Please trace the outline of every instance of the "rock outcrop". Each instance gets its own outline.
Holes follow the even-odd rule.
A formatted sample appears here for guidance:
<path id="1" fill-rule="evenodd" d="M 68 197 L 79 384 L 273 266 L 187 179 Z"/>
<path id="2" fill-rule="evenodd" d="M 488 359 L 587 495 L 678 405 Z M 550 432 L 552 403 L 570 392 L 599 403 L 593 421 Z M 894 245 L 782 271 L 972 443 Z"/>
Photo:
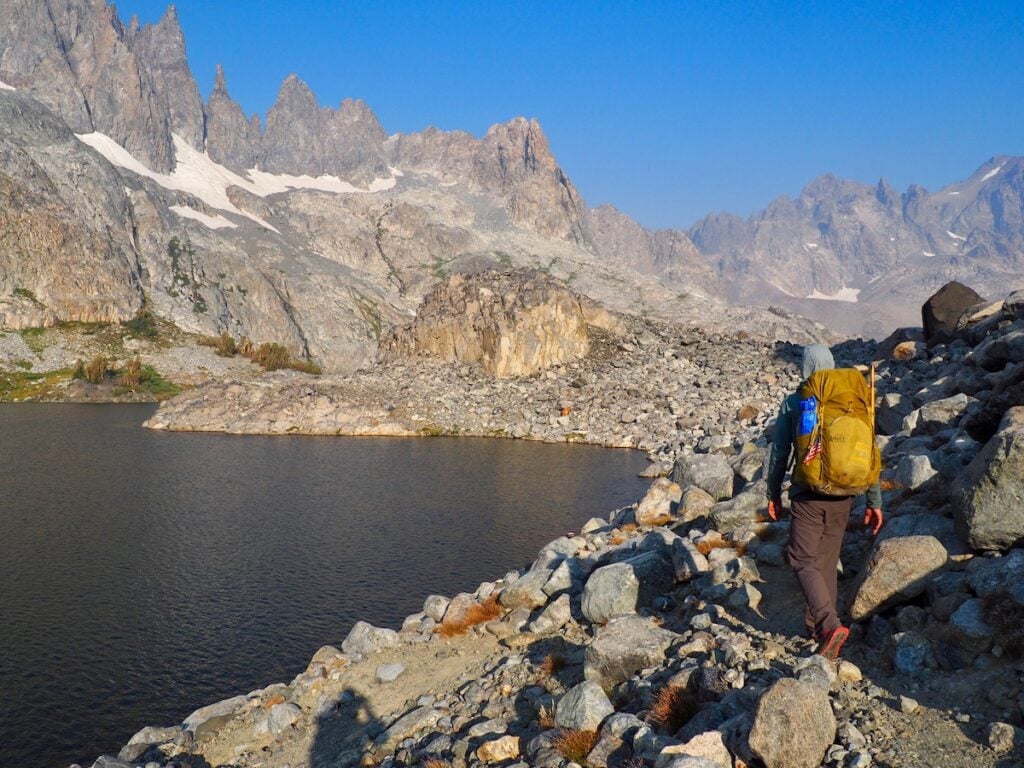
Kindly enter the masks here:
<path id="1" fill-rule="evenodd" d="M 0 326 L 11 328 L 39 327 L 59 321 L 111 322 L 130 319 L 143 304 L 141 277 L 133 246 L 130 208 L 117 172 L 78 141 L 63 122 L 39 102 L 19 92 L 0 91 Z"/>
<path id="2" fill-rule="evenodd" d="M 488 374 L 498 377 L 530 375 L 584 356 L 589 351 L 588 318 L 608 315 L 588 306 L 562 283 L 541 273 L 518 271 L 453 277 L 438 286 L 426 296 L 414 322 L 405 328 L 395 330 L 381 345 L 379 358 L 385 363 L 416 356 L 451 361 L 478 363 Z"/>

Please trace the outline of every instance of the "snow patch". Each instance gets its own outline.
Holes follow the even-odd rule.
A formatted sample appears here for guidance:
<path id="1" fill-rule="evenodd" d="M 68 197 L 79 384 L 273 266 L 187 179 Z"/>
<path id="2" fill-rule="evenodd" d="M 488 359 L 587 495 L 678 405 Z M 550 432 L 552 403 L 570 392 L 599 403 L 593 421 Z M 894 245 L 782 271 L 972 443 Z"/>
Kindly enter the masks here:
<path id="1" fill-rule="evenodd" d="M 937 255 L 933 252 L 927 251 L 922 251 L 922 254 L 926 257 L 931 258 Z"/>
<path id="2" fill-rule="evenodd" d="M 889 238 L 890 242 L 894 242 L 896 239 L 895 237 L 891 237 Z"/>
<path id="3" fill-rule="evenodd" d="M 995 168 L 987 172 L 981 179 L 981 181 L 985 181 L 993 177 L 999 173 L 1005 165 L 1005 162 Z"/>
<path id="4" fill-rule="evenodd" d="M 195 220 L 203 224 L 211 229 L 228 228 L 236 228 L 237 225 L 221 215 L 211 216 L 191 208 L 184 206 L 175 205 L 170 207 L 170 210 L 183 217 Z"/>
<path id="5" fill-rule="evenodd" d="M 966 241 L 967 238 L 959 235 L 947 229 L 946 233 L 948 236 L 956 240 L 962 241 Z"/>
<path id="6" fill-rule="evenodd" d="M 210 207 L 247 217 L 266 229 L 279 233 L 277 229 L 259 217 L 240 209 L 232 203 L 227 193 L 228 187 L 235 186 L 261 197 L 294 189 L 309 189 L 344 194 L 380 192 L 394 187 L 397 178 L 376 179 L 364 190 L 333 176 L 294 176 L 283 174 L 272 174 L 254 169 L 247 172 L 246 178 L 215 162 L 204 152 L 200 152 L 176 134 L 172 134 L 177 162 L 171 175 L 153 172 L 110 137 L 98 132 L 86 134 L 76 134 L 81 141 L 97 151 L 113 164 L 150 179 L 166 189 L 188 193 L 201 200 Z"/>
<path id="7" fill-rule="evenodd" d="M 5 90 L 14 91 L 18 90 L 14 87 L 0 80 L 0 90 Z"/>
<path id="8" fill-rule="evenodd" d="M 830 295 L 824 294 L 816 290 L 805 298 L 812 299 L 835 301 L 854 303 L 858 302 L 859 289 L 843 287 L 837 293 Z"/>
<path id="9" fill-rule="evenodd" d="M 389 170 L 394 178 L 404 177 L 404 173 L 398 169 L 392 166 L 389 166 Z"/>
<path id="10" fill-rule="evenodd" d="M 950 191 L 945 194 L 947 194 L 951 196 L 959 195 L 961 193 L 958 191 Z"/>
<path id="11" fill-rule="evenodd" d="M 809 249 L 816 249 L 820 246 L 819 245 L 818 243 L 804 243 L 804 246 Z"/>
<path id="12" fill-rule="evenodd" d="M 779 291 L 788 296 L 796 298 L 800 298 L 794 294 L 778 285 L 773 283 L 769 283 L 769 285 L 775 288 Z"/>

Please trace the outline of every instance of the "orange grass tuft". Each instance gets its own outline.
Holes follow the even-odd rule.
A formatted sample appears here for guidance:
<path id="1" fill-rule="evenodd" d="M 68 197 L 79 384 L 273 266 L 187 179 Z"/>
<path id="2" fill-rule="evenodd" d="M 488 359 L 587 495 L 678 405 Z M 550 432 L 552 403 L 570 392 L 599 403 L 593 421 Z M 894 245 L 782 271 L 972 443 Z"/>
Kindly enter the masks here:
<path id="1" fill-rule="evenodd" d="M 451 768 L 451 764 L 444 760 L 436 758 L 431 758 L 422 763 L 422 768 Z"/>
<path id="2" fill-rule="evenodd" d="M 586 758 L 593 749 L 599 738 L 599 732 L 571 729 L 562 729 L 552 740 L 552 747 L 566 759 L 581 765 L 586 764 Z"/>
<path id="3" fill-rule="evenodd" d="M 545 656 L 540 665 L 540 671 L 547 677 L 553 677 L 560 671 L 565 668 L 567 661 L 562 654 L 552 653 Z"/>
<path id="4" fill-rule="evenodd" d="M 537 722 L 543 730 L 549 730 L 555 727 L 555 721 L 553 712 L 546 707 L 542 706 L 538 712 L 537 718 Z"/>
<path id="5" fill-rule="evenodd" d="M 443 637 L 454 637 L 464 634 L 472 627 L 498 618 L 502 615 L 503 611 L 495 596 L 491 596 L 481 603 L 476 603 L 468 608 L 463 618 L 451 621 L 444 620 L 435 632 Z"/>
<path id="6" fill-rule="evenodd" d="M 720 549 L 731 548 L 736 550 L 738 555 L 742 557 L 746 552 L 746 544 L 733 542 L 722 539 L 710 539 L 706 537 L 698 543 L 697 548 L 698 552 L 706 557 L 715 549 Z"/>
<path id="7" fill-rule="evenodd" d="M 693 695 L 684 688 L 677 686 L 664 686 L 659 691 L 649 711 L 649 720 L 660 729 L 668 732 L 675 733 L 695 715 L 698 709 L 697 703 Z"/>

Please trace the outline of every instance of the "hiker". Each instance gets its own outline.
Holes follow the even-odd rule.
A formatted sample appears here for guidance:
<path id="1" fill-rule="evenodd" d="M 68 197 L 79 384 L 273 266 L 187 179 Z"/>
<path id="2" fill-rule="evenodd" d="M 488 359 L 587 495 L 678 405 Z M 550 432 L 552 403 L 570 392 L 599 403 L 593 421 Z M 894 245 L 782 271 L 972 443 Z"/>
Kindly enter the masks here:
<path id="1" fill-rule="evenodd" d="M 837 573 L 841 547 L 855 495 L 867 491 L 867 505 L 864 522 L 876 536 L 883 524 L 882 499 L 878 479 L 880 460 L 874 441 L 873 391 L 855 369 L 836 370 L 831 350 L 821 344 L 812 344 L 803 350 L 801 387 L 783 401 L 778 414 L 768 464 L 767 510 L 770 518 L 777 522 L 782 511 L 781 489 L 792 456 L 796 454 L 790 491 L 791 511 L 790 539 L 787 554 L 806 599 L 805 623 L 811 638 L 818 642 L 817 653 L 836 660 L 849 633 L 837 615 Z M 856 465 L 847 475 L 857 487 L 826 483 L 822 476 L 844 469 L 834 466 L 847 458 L 842 449 L 857 436 L 859 453 L 847 461 Z M 808 395 L 812 391 L 845 398 L 845 409 L 837 412 L 846 416 L 855 402 L 858 414 L 856 420 L 834 418 L 836 411 L 827 411 L 836 401 L 823 402 Z M 860 430 L 855 434 L 838 436 L 839 449 L 830 450 L 827 431 L 832 423 L 842 423 L 843 429 Z M 823 450 L 833 461 L 820 461 Z M 817 371 L 831 372 L 813 378 Z M 822 390 L 828 380 L 830 388 Z"/>

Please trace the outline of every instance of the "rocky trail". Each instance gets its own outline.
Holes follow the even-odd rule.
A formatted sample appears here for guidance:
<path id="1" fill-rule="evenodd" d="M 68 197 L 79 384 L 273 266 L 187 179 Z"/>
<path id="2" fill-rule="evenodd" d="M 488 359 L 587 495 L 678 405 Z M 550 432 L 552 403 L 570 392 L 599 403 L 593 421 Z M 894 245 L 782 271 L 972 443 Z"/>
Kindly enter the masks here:
<path id="1" fill-rule="evenodd" d="M 763 466 L 769 418 L 756 425 L 693 417 L 702 436 L 651 452 L 654 482 L 639 504 L 590 518 L 578 531 L 544 545 L 533 563 L 453 597 L 432 596 L 396 630 L 358 623 L 338 646 L 321 648 L 297 678 L 202 708 L 177 726 L 143 729 L 119 754 L 94 763 L 106 768 L 208 766 L 287 768 L 363 765 L 467 768 L 484 765 L 613 768 L 816 768 L 1024 766 L 1024 556 L 1023 541 L 1024 413 L 1024 296 L 1019 292 L 996 304 L 959 308 L 954 317 L 933 318 L 924 332 L 898 332 L 877 349 L 887 523 L 875 540 L 860 523 L 864 504 L 854 509 L 842 554 L 841 602 L 853 622 L 845 657 L 837 665 L 815 655 L 802 629 L 802 600 L 784 557 L 789 522 L 765 520 Z M 713 364 L 726 371 L 730 352 L 744 346 L 697 340 L 722 356 Z M 645 348 L 628 340 L 611 347 L 611 359 Z M 790 376 L 776 390 L 764 383 L 769 399 L 793 384 Z M 683 359 L 651 344 L 670 365 Z M 732 397 L 708 384 L 708 399 Z M 748 344 L 765 359 L 775 352 Z M 647 427 L 663 417 L 653 408 Z M 664 345 L 681 343 L 666 333 Z"/>

